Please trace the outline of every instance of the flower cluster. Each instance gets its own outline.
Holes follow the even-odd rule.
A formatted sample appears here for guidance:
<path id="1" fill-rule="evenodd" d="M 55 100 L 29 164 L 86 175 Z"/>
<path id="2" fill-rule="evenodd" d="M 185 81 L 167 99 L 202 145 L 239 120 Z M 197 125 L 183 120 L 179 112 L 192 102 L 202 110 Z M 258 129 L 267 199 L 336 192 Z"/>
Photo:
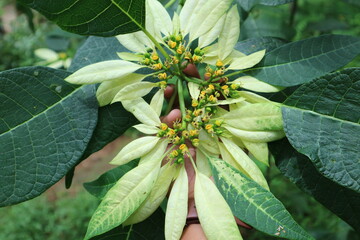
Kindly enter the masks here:
<path id="1" fill-rule="evenodd" d="M 265 54 L 265 50 L 246 55 L 234 49 L 240 34 L 240 20 L 236 5 L 231 7 L 232 0 L 213 0 L 205 1 L 187 0 L 179 15 L 175 12 L 172 20 L 162 5 L 156 0 L 146 0 L 146 26 L 143 31 L 116 36 L 120 43 L 132 52 L 117 53 L 121 60 L 106 61 L 86 66 L 68 77 L 67 81 L 77 84 L 101 83 L 97 91 L 98 102 L 101 106 L 120 101 L 125 109 L 132 113 L 141 123 L 134 126 L 140 132 L 150 135 L 135 140 L 123 148 L 111 162 L 119 166 L 140 157 L 139 167 L 150 163 L 153 168 L 159 168 L 164 158 L 166 163 L 154 179 L 155 185 L 150 191 L 149 195 L 132 215 L 127 217 L 125 224 L 132 224 L 143 220 L 156 210 L 165 196 L 172 181 L 176 179 L 169 198 L 167 217 L 175 213 L 169 205 L 173 204 L 175 194 L 177 182 L 184 181 L 184 159 L 190 158 L 198 176 L 212 176 L 206 157 L 219 157 L 241 171 L 264 188 L 268 188 L 265 178 L 253 159 L 268 165 L 268 153 L 267 143 L 284 137 L 280 108 L 279 105 L 253 92 L 277 92 L 279 88 L 260 81 L 243 73 L 245 69 L 253 67 L 261 61 Z M 182 118 L 169 126 L 161 122 L 160 117 L 164 103 L 164 91 L 168 84 L 176 84 Z M 182 200 L 179 212 L 185 212 L 177 222 L 179 226 L 165 225 L 165 232 L 180 237 L 182 229 L 185 223 L 187 202 Z M 186 75 L 183 71 L 190 65 L 194 66 L 204 75 L 199 78 Z M 148 104 L 143 98 L 154 88 L 159 88 Z M 196 163 L 192 158 L 189 147 L 196 147 Z M 168 110 L 174 102 L 170 99 Z M 197 181 L 202 181 L 203 177 L 196 177 Z M 186 101 L 187 91 L 191 98 Z M 230 219 L 232 225 L 236 226 L 235 221 Z M 165 234 L 167 238 L 174 239 Z M 170 233 L 166 229 L 172 229 Z"/>

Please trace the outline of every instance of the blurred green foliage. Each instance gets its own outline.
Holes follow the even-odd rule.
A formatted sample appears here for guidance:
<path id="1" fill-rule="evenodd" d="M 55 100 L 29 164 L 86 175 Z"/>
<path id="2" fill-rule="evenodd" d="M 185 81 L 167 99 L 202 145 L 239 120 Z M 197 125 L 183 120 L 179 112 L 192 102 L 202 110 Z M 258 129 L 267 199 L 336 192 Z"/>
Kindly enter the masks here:
<path id="1" fill-rule="evenodd" d="M 16 8 L 18 11 L 15 21 L 11 22 L 11 32 L 0 31 L 0 71 L 26 66 L 32 66 L 43 60 L 35 56 L 34 51 L 39 48 L 48 48 L 57 52 L 64 52 L 67 56 L 72 57 L 74 56 L 77 49 L 83 41 L 85 37 L 65 32 L 55 25 L 48 21 L 41 15 L 21 5 L 17 5 Z M 2 2 L 0 5 L 1 9 L 4 7 L 6 2 Z M 6 13 L 0 10 L 0 16 Z M 0 19 L 0 30 L 2 27 L 2 23 Z"/>
<path id="2" fill-rule="evenodd" d="M 92 215 L 98 204 L 98 200 L 88 194 L 88 193 L 83 192 L 74 197 L 63 194 L 59 196 L 59 199 L 53 202 L 48 201 L 45 195 L 43 195 L 35 199 L 16 205 L 0 209 L 0 239 L 5 240 L 59 240 L 71 239 L 76 240 L 84 237 L 88 223 Z"/>

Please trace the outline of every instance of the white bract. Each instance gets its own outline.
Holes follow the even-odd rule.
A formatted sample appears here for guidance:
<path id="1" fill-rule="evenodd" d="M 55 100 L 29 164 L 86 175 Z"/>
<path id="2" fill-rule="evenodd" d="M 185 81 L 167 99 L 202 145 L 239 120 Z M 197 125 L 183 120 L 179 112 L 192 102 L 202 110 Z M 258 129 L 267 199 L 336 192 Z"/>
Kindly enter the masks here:
<path id="1" fill-rule="evenodd" d="M 48 67 L 58 69 L 63 67 L 63 68 L 67 69 L 70 65 L 72 60 L 66 53 L 62 52 L 58 53 L 50 49 L 46 48 L 39 48 L 34 51 L 35 55 L 39 58 L 44 60 L 39 62 L 38 61 L 37 65 L 44 65 Z"/>

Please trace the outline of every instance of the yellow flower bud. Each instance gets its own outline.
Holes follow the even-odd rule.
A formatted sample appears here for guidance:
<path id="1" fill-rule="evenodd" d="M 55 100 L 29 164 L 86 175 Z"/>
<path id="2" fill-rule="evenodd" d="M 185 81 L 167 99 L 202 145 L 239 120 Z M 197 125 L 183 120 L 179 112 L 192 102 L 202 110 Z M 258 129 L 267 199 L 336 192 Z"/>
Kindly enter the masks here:
<path id="1" fill-rule="evenodd" d="M 199 135 L 199 131 L 196 129 L 194 130 L 190 130 L 190 132 L 189 132 L 191 137 L 194 137 Z"/>
<path id="2" fill-rule="evenodd" d="M 232 85 L 231 83 L 231 89 L 236 90 L 239 86 L 237 84 L 233 83 Z"/>
<path id="3" fill-rule="evenodd" d="M 142 62 L 142 64 L 147 65 L 151 64 L 150 63 L 150 59 L 149 58 L 145 58 Z"/>
<path id="4" fill-rule="evenodd" d="M 220 68 L 223 67 L 223 62 L 221 60 L 217 60 L 216 65 L 219 69 Z"/>
<path id="5" fill-rule="evenodd" d="M 203 114 L 203 110 L 202 109 L 198 109 L 196 110 L 195 110 L 193 114 L 195 115 L 193 116 L 197 116 L 195 117 L 202 115 Z"/>
<path id="6" fill-rule="evenodd" d="M 185 131 L 182 131 L 182 136 L 185 138 L 189 138 L 189 132 L 187 130 L 183 130 Z"/>
<path id="7" fill-rule="evenodd" d="M 157 53 L 155 52 L 153 52 L 151 56 L 152 60 L 157 61 L 159 60 L 159 57 Z"/>
<path id="8" fill-rule="evenodd" d="M 162 81 L 158 83 L 158 85 L 161 89 L 165 89 L 167 86 L 167 82 L 166 81 Z"/>
<path id="9" fill-rule="evenodd" d="M 218 120 L 216 120 L 215 123 L 216 126 L 220 127 L 222 123 L 222 121 Z"/>
<path id="10" fill-rule="evenodd" d="M 173 150 L 170 154 L 170 157 L 173 158 L 177 157 L 179 154 L 177 150 Z"/>
<path id="11" fill-rule="evenodd" d="M 160 80 L 164 80 L 167 79 L 167 74 L 165 71 L 164 73 L 160 73 L 159 72 L 158 77 Z"/>
<path id="12" fill-rule="evenodd" d="M 168 128 L 167 124 L 163 123 L 160 124 L 160 129 L 163 131 L 167 130 Z"/>
<path id="13" fill-rule="evenodd" d="M 175 38 L 177 42 L 178 40 L 178 42 L 182 40 L 182 35 L 177 35 Z"/>
<path id="14" fill-rule="evenodd" d="M 206 124 L 205 126 L 205 130 L 208 130 L 213 129 L 213 125 L 211 124 Z"/>
<path id="15" fill-rule="evenodd" d="M 194 128 L 199 128 L 199 122 L 195 121 L 194 121 L 191 123 Z"/>
<path id="16" fill-rule="evenodd" d="M 210 72 L 206 72 L 204 75 L 206 79 L 207 79 L 211 78 L 212 74 Z"/>
<path id="17" fill-rule="evenodd" d="M 168 41 L 168 46 L 172 49 L 174 49 L 176 47 L 177 43 L 171 40 Z"/>
<path id="18" fill-rule="evenodd" d="M 192 118 L 191 118 L 190 114 L 187 114 L 185 117 L 185 121 L 189 122 L 189 120 L 190 122 Z"/>
<path id="19" fill-rule="evenodd" d="M 212 103 L 216 103 L 217 102 L 217 98 L 213 95 L 210 95 L 207 100 Z"/>
<path id="20" fill-rule="evenodd" d="M 67 58 L 67 54 L 63 52 L 60 52 L 58 55 L 60 59 L 65 60 Z"/>
<path id="21" fill-rule="evenodd" d="M 156 63 L 158 64 L 153 64 L 152 67 L 154 70 L 161 70 L 163 66 L 161 63 Z"/>
<path id="22" fill-rule="evenodd" d="M 185 51 L 185 59 L 188 60 L 192 59 L 192 55 L 191 52 L 187 51 L 186 53 Z"/>
<path id="23" fill-rule="evenodd" d="M 187 148 L 186 144 L 181 144 L 179 147 L 179 148 L 183 154 L 188 152 L 188 148 Z"/>
<path id="24" fill-rule="evenodd" d="M 172 60 L 173 64 L 178 64 L 179 63 L 179 59 L 175 57 L 172 57 Z"/>
<path id="25" fill-rule="evenodd" d="M 172 143 L 176 145 L 180 143 L 181 140 L 179 136 L 175 136 L 172 140 Z"/>
<path id="26" fill-rule="evenodd" d="M 167 136 L 170 137 L 174 136 L 176 134 L 175 130 L 171 129 L 169 129 L 168 133 L 167 131 Z"/>
<path id="27" fill-rule="evenodd" d="M 194 55 L 192 58 L 193 62 L 197 63 L 201 62 L 202 59 L 203 58 L 197 55 Z"/>
<path id="28" fill-rule="evenodd" d="M 210 119 L 210 115 L 207 114 L 205 115 L 204 116 L 202 119 L 203 122 L 208 122 Z"/>
<path id="29" fill-rule="evenodd" d="M 193 99 L 192 102 L 192 107 L 197 107 L 198 105 L 198 101 L 195 99 Z"/>
<path id="30" fill-rule="evenodd" d="M 183 52 L 179 47 L 176 51 L 180 56 Z"/>
<path id="31" fill-rule="evenodd" d="M 199 139 L 192 139 L 191 142 L 193 146 L 198 147 L 199 145 Z"/>
<path id="32" fill-rule="evenodd" d="M 218 70 L 216 70 L 215 73 L 216 76 L 220 76 L 224 74 L 224 70 L 220 69 Z"/>

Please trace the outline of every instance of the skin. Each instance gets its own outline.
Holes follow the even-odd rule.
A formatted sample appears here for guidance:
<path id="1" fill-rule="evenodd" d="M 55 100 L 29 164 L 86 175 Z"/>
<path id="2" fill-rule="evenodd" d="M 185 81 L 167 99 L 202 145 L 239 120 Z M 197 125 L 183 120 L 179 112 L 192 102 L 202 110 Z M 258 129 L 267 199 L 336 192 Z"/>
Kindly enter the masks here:
<path id="1" fill-rule="evenodd" d="M 197 217 L 194 195 L 195 171 L 191 163 L 189 158 L 185 158 L 185 167 L 187 172 L 188 178 L 188 211 L 188 217 Z M 200 224 L 192 224 L 186 227 L 185 228 L 181 240 L 205 240 L 207 239 Z M 176 106 L 168 115 L 164 116 L 161 120 L 169 126 L 172 127 L 174 121 L 181 118 L 181 112 Z M 194 64 L 189 64 L 183 71 L 187 76 L 192 77 L 200 78 L 199 72 Z M 174 87 L 170 85 L 165 90 L 165 98 L 169 99 L 174 92 Z M 251 229 L 252 227 L 246 224 L 239 219 L 235 218 L 237 224 L 241 226 L 246 228 Z M 195 151 L 194 147 L 188 144 L 189 150 L 194 160 L 196 161 Z"/>

